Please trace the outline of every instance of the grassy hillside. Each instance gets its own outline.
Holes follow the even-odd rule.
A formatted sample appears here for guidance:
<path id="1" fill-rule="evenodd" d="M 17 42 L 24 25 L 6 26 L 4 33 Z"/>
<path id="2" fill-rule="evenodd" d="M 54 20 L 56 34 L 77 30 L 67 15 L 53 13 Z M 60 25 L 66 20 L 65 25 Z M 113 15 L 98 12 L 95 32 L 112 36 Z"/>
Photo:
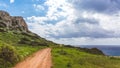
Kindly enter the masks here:
<path id="1" fill-rule="evenodd" d="M 7 32 L 0 32 L 0 68 L 8 68 L 13 66 L 18 62 L 22 60 L 24 60 L 24 58 L 41 49 L 47 47 L 51 45 L 55 45 L 50 41 L 48 41 L 42 38 L 41 38 L 35 34 L 31 33 L 23 33 Z"/>
<path id="2" fill-rule="evenodd" d="M 8 32 L 0 32 L 0 40 L 2 40 L 2 41 L 7 43 L 10 44 L 17 46 L 18 45 L 25 45 L 23 44 L 28 45 L 34 46 L 38 45 L 41 46 L 39 45 L 44 46 L 48 46 L 54 44 L 50 41 L 48 41 L 42 38 L 35 34 L 31 33 L 22 33 L 24 32 L 19 33 L 15 32 L 17 33 L 10 31 Z"/>
<path id="3" fill-rule="evenodd" d="M 39 50 L 46 47 L 51 47 L 52 49 L 52 56 L 53 64 L 53 68 L 119 68 L 120 66 L 120 59 L 118 58 L 116 58 L 104 56 L 104 54 L 102 54 L 102 52 L 94 48 L 92 49 L 82 48 L 78 48 L 70 46 L 64 46 L 60 47 L 58 46 L 54 43 L 50 41 L 48 41 L 40 37 L 35 34 L 31 33 L 18 33 L 10 31 L 8 32 L 0 32 L 0 68 L 9 68 L 13 66 L 18 62 L 24 60 L 26 57 Z M 57 46 L 54 46 L 55 45 Z"/>
<path id="4" fill-rule="evenodd" d="M 52 57 L 53 61 L 53 68 L 120 68 L 120 58 L 107 57 L 107 56 L 100 55 L 96 55 L 92 54 L 82 51 L 81 50 L 77 48 L 63 47 L 55 47 L 57 48 L 53 48 L 52 53 L 53 59 Z"/>

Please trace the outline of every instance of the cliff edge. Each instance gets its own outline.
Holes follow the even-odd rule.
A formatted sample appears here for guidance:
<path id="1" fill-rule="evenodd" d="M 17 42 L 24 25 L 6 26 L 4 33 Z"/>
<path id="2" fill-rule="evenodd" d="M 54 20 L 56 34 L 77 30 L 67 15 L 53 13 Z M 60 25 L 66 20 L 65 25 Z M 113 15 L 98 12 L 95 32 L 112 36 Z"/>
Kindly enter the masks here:
<path id="1" fill-rule="evenodd" d="M 22 18 L 24 17 L 18 16 L 10 16 L 10 14 L 8 12 L 0 10 L 0 32 L 9 31 L 16 31 L 25 32 L 29 32 L 28 27 L 24 19 Z"/>

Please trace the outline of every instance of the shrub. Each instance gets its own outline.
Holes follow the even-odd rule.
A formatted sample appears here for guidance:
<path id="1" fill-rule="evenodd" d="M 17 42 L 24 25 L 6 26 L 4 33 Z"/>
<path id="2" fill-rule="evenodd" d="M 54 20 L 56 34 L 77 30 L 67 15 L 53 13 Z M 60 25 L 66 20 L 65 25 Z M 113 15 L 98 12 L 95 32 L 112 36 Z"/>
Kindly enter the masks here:
<path id="1" fill-rule="evenodd" d="M 31 40 L 28 38 L 21 38 L 21 40 L 17 43 L 22 44 L 30 44 Z"/>
<path id="2" fill-rule="evenodd" d="M 67 55 L 67 52 L 61 49 L 62 50 L 57 51 L 57 53 L 59 53 L 61 55 Z"/>
<path id="3" fill-rule="evenodd" d="M 15 49 L 13 46 L 6 44 L 2 42 L 0 42 L 0 65 L 5 66 L 2 68 L 6 67 L 4 68 L 12 66 L 13 65 L 20 60 L 20 58 Z"/>
<path id="4" fill-rule="evenodd" d="M 68 68 L 72 68 L 72 64 L 69 62 L 68 61 L 67 66 Z"/>

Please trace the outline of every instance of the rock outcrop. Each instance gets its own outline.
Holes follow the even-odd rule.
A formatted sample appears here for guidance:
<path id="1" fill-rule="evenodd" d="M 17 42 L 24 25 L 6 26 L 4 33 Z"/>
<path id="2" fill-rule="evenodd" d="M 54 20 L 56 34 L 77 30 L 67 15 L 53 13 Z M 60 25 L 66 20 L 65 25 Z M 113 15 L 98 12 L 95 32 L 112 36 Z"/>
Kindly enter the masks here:
<path id="1" fill-rule="evenodd" d="M 5 31 L 16 31 L 25 32 L 29 32 L 27 25 L 24 19 L 22 18 L 24 17 L 16 16 L 10 16 L 10 14 L 4 11 L 0 10 L 0 32 Z"/>

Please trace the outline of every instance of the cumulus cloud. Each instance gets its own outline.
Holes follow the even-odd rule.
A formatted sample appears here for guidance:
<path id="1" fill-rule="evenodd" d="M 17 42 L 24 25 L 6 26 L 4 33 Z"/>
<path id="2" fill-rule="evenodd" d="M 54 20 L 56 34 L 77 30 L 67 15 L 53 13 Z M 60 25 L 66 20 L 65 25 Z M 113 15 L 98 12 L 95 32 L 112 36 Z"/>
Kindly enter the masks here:
<path id="1" fill-rule="evenodd" d="M 59 0 L 61 1 L 57 0 L 48 0 L 43 4 L 47 6 L 48 6 L 48 11 L 46 15 L 46 17 L 47 17 L 52 20 L 57 20 L 63 18 L 61 17 L 65 17 L 69 15 L 70 14 L 72 14 L 73 10 L 72 5 L 68 3 L 64 0 Z M 68 11 L 69 9 L 70 11 L 71 12 Z"/>
<path id="2" fill-rule="evenodd" d="M 10 3 L 14 3 L 14 0 L 10 0 Z"/>
<path id="3" fill-rule="evenodd" d="M 102 38 L 94 39 L 82 37 L 77 37 L 79 38 L 66 38 L 54 39 L 56 38 L 49 39 L 57 43 L 61 44 L 62 42 L 62 44 L 71 45 L 77 46 L 84 45 L 119 45 L 120 44 L 119 40 L 120 42 L 120 38 Z"/>
<path id="4" fill-rule="evenodd" d="M 72 3 L 76 9 L 82 10 L 93 11 L 105 13 L 112 13 L 116 12 L 120 10 L 120 1 L 118 0 L 69 0 L 69 2 L 73 2 Z"/>
<path id="5" fill-rule="evenodd" d="M 42 26 L 45 28 L 42 28 L 46 33 L 42 32 L 40 33 L 44 33 L 42 34 L 39 35 L 45 35 L 44 37 L 47 35 L 47 36 L 57 38 L 72 38 L 83 37 L 98 38 L 105 38 L 120 37 L 120 30 L 118 29 L 120 29 L 119 25 L 120 27 L 119 21 L 120 21 L 118 17 L 114 16 L 105 15 L 101 14 L 97 14 L 98 13 L 94 14 L 90 14 L 92 15 L 88 14 L 89 15 L 91 15 L 87 18 L 77 18 L 75 19 L 69 18 L 56 23 L 57 24 L 47 23 L 44 21 L 49 20 L 49 18 L 43 17 L 30 17 L 26 20 L 28 20 L 32 23 L 33 23 L 32 25 L 30 26 L 38 27 L 40 28 Z M 34 23 L 39 23 L 37 24 L 39 25 L 35 26 Z"/>
<path id="6" fill-rule="evenodd" d="M 120 18 L 119 3 L 120 3 L 119 0 L 82 0 L 47 0 L 44 4 L 44 6 L 47 6 L 48 8 L 46 15 L 43 17 L 34 16 L 26 18 L 26 20 L 31 30 L 32 31 L 37 33 L 41 36 L 48 39 L 52 40 L 59 43 L 63 43 L 68 44 L 66 43 L 73 44 L 80 44 L 78 43 L 85 44 L 100 44 L 105 43 L 104 40 L 105 41 L 109 42 L 117 39 L 118 40 L 117 38 L 120 38 Z M 117 41 L 115 42 L 118 44 L 119 44 Z M 33 5 L 36 6 L 38 5 Z M 112 43 L 107 43 L 110 44 Z M 102 41 L 100 41 L 101 39 Z M 116 12 L 118 13 L 115 13 Z"/>
<path id="7" fill-rule="evenodd" d="M 33 8 L 34 7 L 36 11 L 40 11 L 46 9 L 41 5 L 33 4 Z"/>

